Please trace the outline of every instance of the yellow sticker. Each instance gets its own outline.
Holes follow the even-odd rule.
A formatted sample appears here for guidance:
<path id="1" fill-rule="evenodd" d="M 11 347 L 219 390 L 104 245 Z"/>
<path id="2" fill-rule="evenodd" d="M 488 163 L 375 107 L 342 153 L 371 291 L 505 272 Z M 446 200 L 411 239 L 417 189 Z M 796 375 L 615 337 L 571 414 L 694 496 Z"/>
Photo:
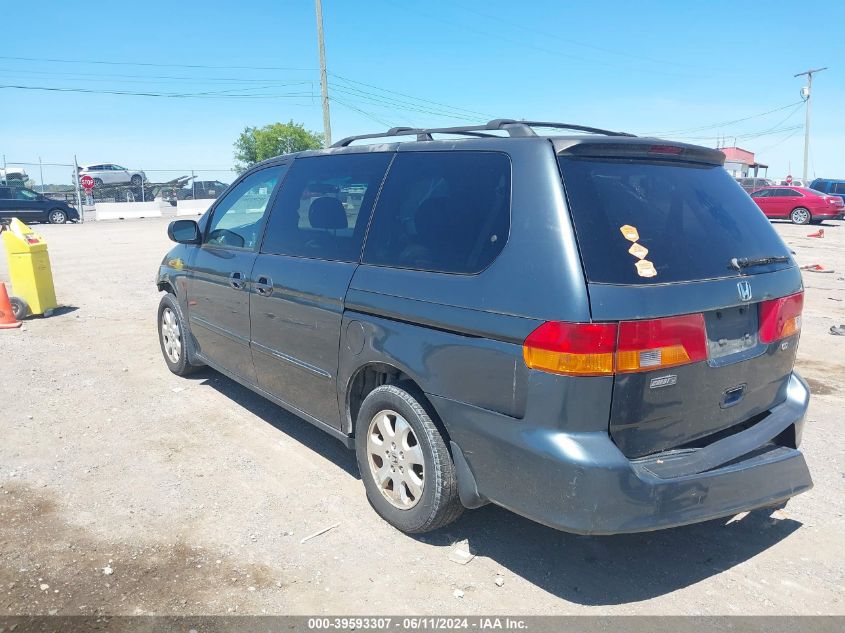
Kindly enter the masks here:
<path id="1" fill-rule="evenodd" d="M 648 278 L 656 276 L 657 272 L 652 262 L 648 260 L 642 259 L 635 264 L 639 276 Z"/>
<path id="2" fill-rule="evenodd" d="M 638 243 L 634 243 L 630 248 L 628 252 L 639 259 L 644 259 L 649 252 L 647 248 Z"/>
<path id="3" fill-rule="evenodd" d="M 630 241 L 635 242 L 639 241 L 639 235 L 636 227 L 629 225 L 624 225 L 619 228 L 624 237 Z"/>

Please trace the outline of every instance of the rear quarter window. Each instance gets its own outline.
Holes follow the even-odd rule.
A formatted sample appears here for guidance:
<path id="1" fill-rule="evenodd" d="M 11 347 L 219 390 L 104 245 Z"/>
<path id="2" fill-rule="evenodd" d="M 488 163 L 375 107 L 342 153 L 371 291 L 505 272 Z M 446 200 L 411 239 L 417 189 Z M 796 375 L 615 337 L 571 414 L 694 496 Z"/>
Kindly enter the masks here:
<path id="1" fill-rule="evenodd" d="M 732 258 L 756 258 L 789 255 L 789 251 L 759 208 L 721 166 L 634 160 L 590 160 L 560 156 L 559 161 L 565 189 L 587 279 L 595 283 L 622 284 L 654 284 L 730 277 L 739 274 L 729 265 Z M 759 267 L 754 272 L 765 272 L 772 267 Z M 782 268 L 792 264 L 776 265 Z"/>
<path id="2" fill-rule="evenodd" d="M 482 271 L 498 256 L 506 242 L 510 226 L 511 165 L 507 155 L 495 152 L 456 151 L 452 152 L 401 152 L 397 154 L 377 203 L 365 246 L 363 261 L 368 264 L 437 272 L 472 274 Z"/>

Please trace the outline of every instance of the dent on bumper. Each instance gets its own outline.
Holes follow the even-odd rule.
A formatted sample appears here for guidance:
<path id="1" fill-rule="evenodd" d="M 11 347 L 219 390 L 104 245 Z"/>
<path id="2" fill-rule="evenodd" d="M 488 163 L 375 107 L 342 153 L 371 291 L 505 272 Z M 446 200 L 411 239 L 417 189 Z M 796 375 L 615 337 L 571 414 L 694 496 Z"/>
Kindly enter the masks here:
<path id="1" fill-rule="evenodd" d="M 697 460 L 706 470 L 670 469 L 672 476 L 657 476 L 659 457 L 630 461 L 619 451 L 606 432 L 568 433 L 560 429 L 516 419 L 435 396 L 430 397 L 448 427 L 452 439 L 467 461 L 480 496 L 549 527 L 582 534 L 608 534 L 646 531 L 683 525 L 726 516 L 742 511 L 777 504 L 812 487 L 812 481 L 801 451 L 768 442 L 792 424 L 799 439 L 809 399 L 809 388 L 796 373 L 790 377 L 786 401 L 772 409 L 768 417 L 753 427 L 725 439 L 703 460 L 691 450 L 688 454 L 691 465 Z M 685 456 L 677 454 L 671 457 L 679 462 Z M 749 441 L 760 442 L 746 450 Z"/>

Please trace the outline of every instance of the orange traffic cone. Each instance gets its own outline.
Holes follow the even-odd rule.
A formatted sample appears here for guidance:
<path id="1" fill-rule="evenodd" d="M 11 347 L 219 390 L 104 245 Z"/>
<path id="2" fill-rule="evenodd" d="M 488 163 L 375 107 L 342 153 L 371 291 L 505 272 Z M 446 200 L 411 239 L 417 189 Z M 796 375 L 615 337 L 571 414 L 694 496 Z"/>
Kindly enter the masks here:
<path id="1" fill-rule="evenodd" d="M 819 229 L 817 233 L 808 234 L 807 237 L 816 238 L 823 238 L 824 236 L 824 229 Z"/>
<path id="2" fill-rule="evenodd" d="M 4 283 L 0 283 L 0 329 L 10 329 L 19 327 L 23 324 L 16 319 L 6 288 Z"/>

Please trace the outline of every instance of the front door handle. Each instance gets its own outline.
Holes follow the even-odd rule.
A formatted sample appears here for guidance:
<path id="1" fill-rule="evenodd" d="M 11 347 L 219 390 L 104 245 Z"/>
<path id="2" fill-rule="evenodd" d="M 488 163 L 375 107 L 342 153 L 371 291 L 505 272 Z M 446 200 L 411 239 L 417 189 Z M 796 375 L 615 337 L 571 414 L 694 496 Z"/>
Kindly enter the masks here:
<path id="1" fill-rule="evenodd" d="M 268 296 L 272 294 L 273 290 L 273 284 L 272 280 L 267 276 L 262 275 L 257 278 L 254 284 L 255 291 L 260 295 L 264 296 Z"/>
<path id="2" fill-rule="evenodd" d="M 237 289 L 244 289 L 246 283 L 244 274 L 239 272 L 232 272 L 229 277 L 229 283 L 232 288 Z"/>

